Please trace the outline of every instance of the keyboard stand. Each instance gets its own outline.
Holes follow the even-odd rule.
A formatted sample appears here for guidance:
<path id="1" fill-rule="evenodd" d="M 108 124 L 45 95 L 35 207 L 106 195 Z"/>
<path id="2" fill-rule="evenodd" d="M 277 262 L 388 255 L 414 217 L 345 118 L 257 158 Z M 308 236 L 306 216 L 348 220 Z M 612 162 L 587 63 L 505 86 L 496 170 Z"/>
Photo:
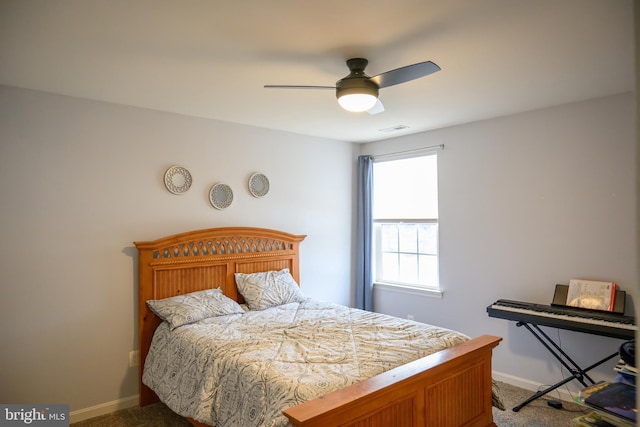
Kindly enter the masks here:
<path id="1" fill-rule="evenodd" d="M 540 391 L 513 408 L 513 412 L 517 412 L 523 407 L 542 396 L 575 379 L 581 383 L 585 388 L 596 382 L 586 373 L 619 355 L 618 351 L 583 369 L 553 341 L 538 325 L 521 321 L 517 321 L 516 326 L 520 327 L 524 326 L 572 375 L 555 384 Z"/>

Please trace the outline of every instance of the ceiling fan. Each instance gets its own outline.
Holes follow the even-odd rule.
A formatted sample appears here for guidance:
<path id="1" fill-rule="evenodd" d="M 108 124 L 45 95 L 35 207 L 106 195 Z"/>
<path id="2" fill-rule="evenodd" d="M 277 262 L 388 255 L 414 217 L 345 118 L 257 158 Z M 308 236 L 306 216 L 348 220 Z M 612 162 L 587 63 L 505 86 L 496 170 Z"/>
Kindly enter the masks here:
<path id="1" fill-rule="evenodd" d="M 264 88 L 289 89 L 331 89 L 336 91 L 336 96 L 341 107 L 348 111 L 357 112 L 367 111 L 371 114 L 375 114 L 385 110 L 378 98 L 379 89 L 403 83 L 429 75 L 441 69 L 437 64 L 427 61 L 406 66 L 382 73 L 372 77 L 368 76 L 364 71 L 368 63 L 368 59 L 360 58 L 352 58 L 345 61 L 350 71 L 349 74 L 336 82 L 335 86 L 275 85 L 265 85 Z"/>

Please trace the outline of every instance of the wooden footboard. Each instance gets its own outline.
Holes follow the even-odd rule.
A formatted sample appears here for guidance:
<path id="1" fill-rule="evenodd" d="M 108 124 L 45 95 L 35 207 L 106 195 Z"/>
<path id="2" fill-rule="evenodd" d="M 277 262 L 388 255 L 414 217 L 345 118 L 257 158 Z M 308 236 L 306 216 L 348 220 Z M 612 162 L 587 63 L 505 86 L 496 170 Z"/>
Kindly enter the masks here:
<path id="1" fill-rule="evenodd" d="M 484 335 L 459 345 L 412 362 L 369 379 L 283 411 L 294 427 L 363 427 L 386 426 L 418 427 L 435 426 L 439 427 L 454 426 L 494 426 L 492 414 L 492 394 L 491 361 L 492 350 L 502 339 L 498 337 Z"/>

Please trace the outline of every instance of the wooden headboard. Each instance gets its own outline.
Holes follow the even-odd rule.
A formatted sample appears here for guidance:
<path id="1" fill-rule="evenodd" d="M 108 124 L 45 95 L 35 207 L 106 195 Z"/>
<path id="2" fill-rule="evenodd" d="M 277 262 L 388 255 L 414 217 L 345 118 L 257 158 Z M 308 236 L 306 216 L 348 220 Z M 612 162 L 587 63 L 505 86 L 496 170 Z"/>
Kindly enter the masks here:
<path id="1" fill-rule="evenodd" d="M 299 245 L 306 235 L 295 235 L 271 229 L 247 227 L 227 227 L 199 230 L 182 233 L 147 242 L 135 242 L 139 255 L 139 294 L 138 315 L 140 364 L 139 373 L 141 406 L 158 401 L 156 394 L 142 383 L 142 373 L 154 331 L 162 321 L 145 305 L 147 300 L 165 298 L 211 288 L 221 288 L 225 295 L 241 303 L 244 302 L 236 287 L 234 273 L 251 273 L 288 268 L 295 280 L 299 283 Z"/>

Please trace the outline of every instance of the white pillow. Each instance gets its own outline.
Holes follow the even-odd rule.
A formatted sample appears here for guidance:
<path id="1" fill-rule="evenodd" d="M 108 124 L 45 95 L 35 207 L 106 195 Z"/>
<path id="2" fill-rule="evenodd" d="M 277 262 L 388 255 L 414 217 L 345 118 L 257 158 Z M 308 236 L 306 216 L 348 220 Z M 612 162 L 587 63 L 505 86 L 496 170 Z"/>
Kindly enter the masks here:
<path id="1" fill-rule="evenodd" d="M 239 291 L 244 298 L 248 306 L 252 310 L 263 310 L 270 307 L 295 302 L 300 302 L 306 299 L 295 280 L 291 275 L 288 268 L 278 271 L 271 271 L 247 274 L 245 273 L 235 273 L 235 280 Z"/>
<path id="2" fill-rule="evenodd" d="M 167 298 L 159 300 L 150 300 L 146 301 L 149 308 L 162 319 L 168 322 L 172 330 L 180 326 L 192 323 L 207 318 L 232 314 L 241 314 L 245 312 L 237 302 L 225 296 L 219 288 L 217 289 L 210 289 Z"/>

